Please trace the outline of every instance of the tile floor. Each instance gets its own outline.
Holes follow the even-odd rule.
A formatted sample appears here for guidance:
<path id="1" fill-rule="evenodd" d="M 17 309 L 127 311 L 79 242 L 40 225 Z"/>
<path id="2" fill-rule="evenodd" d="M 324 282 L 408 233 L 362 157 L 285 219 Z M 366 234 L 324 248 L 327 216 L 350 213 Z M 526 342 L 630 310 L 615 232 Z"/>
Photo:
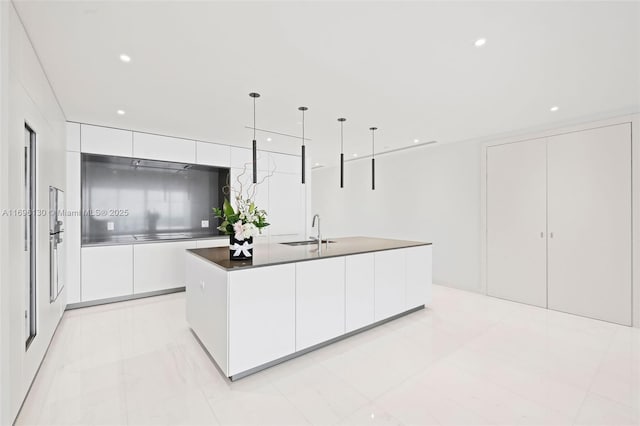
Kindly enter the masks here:
<path id="1" fill-rule="evenodd" d="M 236 382 L 225 381 L 188 330 L 185 320 L 183 293 L 66 312 L 16 425 L 176 425 L 310 425 L 492 425 L 640 425 L 640 330 L 541 309 L 435 285 L 433 308 L 424 310 Z"/>

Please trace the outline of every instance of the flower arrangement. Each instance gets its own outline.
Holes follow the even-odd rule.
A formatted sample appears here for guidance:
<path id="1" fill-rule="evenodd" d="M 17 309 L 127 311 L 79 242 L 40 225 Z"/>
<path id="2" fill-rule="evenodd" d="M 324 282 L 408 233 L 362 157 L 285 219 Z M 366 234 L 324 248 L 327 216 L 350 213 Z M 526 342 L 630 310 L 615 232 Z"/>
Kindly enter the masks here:
<path id="1" fill-rule="evenodd" d="M 214 208 L 214 213 L 217 218 L 221 218 L 223 221 L 217 229 L 228 235 L 234 235 L 235 239 L 240 241 L 254 237 L 261 233 L 263 228 L 270 224 L 266 221 L 267 215 L 266 211 L 258 209 L 255 204 L 251 199 L 244 198 L 241 193 L 236 195 L 235 199 L 236 203 L 236 208 L 235 210 L 227 198 L 224 199 L 223 209 Z"/>
<path id="2" fill-rule="evenodd" d="M 248 240 L 261 233 L 263 228 L 269 225 L 266 211 L 260 209 L 256 206 L 254 201 L 258 185 L 262 183 L 268 178 L 272 176 L 273 171 L 267 175 L 258 183 L 251 183 L 243 185 L 243 180 L 247 180 L 247 165 L 246 163 L 243 172 L 236 177 L 236 186 L 227 185 L 224 192 L 235 199 L 235 210 L 228 198 L 225 197 L 222 209 L 218 208 L 213 208 L 215 217 L 222 219 L 222 223 L 216 228 L 227 235 L 233 235 L 235 239 L 239 241 Z"/>

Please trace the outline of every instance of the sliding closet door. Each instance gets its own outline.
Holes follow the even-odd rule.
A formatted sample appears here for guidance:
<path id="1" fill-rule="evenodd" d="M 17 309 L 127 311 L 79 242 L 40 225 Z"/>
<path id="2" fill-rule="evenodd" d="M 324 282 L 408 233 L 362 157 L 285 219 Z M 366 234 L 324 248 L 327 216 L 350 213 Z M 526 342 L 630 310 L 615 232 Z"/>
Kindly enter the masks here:
<path id="1" fill-rule="evenodd" d="M 487 150 L 487 290 L 489 295 L 542 307 L 546 307 L 546 145 L 545 138 L 531 141 L 490 147 Z"/>
<path id="2" fill-rule="evenodd" d="M 628 123 L 557 136 L 548 139 L 548 204 L 549 208 L 548 295 L 549 308 L 631 326 L 632 283 L 631 278 L 631 129 Z"/>

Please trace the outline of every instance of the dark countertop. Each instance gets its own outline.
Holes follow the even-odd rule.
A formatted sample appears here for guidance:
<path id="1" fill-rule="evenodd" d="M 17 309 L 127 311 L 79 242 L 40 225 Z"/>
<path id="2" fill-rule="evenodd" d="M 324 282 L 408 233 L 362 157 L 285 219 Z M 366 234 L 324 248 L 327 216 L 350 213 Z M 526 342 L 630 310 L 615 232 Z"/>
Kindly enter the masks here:
<path id="1" fill-rule="evenodd" d="M 229 247 L 189 249 L 187 251 L 206 260 L 223 269 L 228 271 L 313 260 L 372 252 L 428 245 L 432 243 L 363 237 L 332 238 L 333 243 L 323 244 L 322 251 L 319 255 L 316 244 L 301 246 L 290 246 L 279 243 L 254 243 L 253 256 L 252 260 L 234 261 L 229 259 Z"/>

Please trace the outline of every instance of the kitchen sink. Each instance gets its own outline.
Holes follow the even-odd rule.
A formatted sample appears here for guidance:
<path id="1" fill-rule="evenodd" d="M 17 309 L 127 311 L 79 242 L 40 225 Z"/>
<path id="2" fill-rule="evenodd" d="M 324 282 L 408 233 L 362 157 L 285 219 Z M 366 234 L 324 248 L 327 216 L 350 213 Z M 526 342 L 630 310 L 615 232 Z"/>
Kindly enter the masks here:
<path id="1" fill-rule="evenodd" d="M 317 240 L 306 240 L 302 241 L 298 241 L 281 243 L 282 244 L 292 246 L 316 245 L 318 244 Z M 335 243 L 335 241 L 327 240 L 323 240 L 320 242 L 325 243 Z"/>

